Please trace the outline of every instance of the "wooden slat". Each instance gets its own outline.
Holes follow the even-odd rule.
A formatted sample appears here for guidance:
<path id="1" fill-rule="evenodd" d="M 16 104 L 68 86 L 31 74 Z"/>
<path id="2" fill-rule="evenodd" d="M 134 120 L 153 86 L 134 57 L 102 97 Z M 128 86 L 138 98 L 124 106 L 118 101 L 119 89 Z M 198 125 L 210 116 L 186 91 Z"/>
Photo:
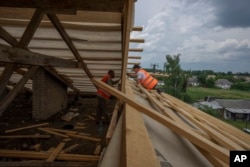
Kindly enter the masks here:
<path id="1" fill-rule="evenodd" d="M 49 158 L 50 154 L 47 152 L 43 152 L 27 151 L 9 150 L 5 150 L 1 149 L 0 152 L 0 157 L 4 157 L 21 158 L 36 159 L 40 159 L 44 160 Z M 56 158 L 57 160 L 72 161 L 95 161 L 95 162 L 99 161 L 99 156 L 84 155 L 72 154 L 66 154 L 60 153 Z"/>
<path id="2" fill-rule="evenodd" d="M 131 48 L 130 47 L 129 52 L 143 52 L 143 48 Z"/>
<path id="3" fill-rule="evenodd" d="M 75 56 L 78 61 L 83 63 L 83 70 L 85 71 L 89 78 L 93 78 L 93 76 L 89 70 L 87 66 L 82 59 L 78 51 L 75 47 L 70 38 L 64 29 L 64 28 L 61 24 L 59 20 L 56 16 L 56 15 L 51 14 L 47 14 L 48 18 L 49 17 L 53 24 L 57 29 L 60 34 L 69 47 L 72 52 Z"/>
<path id="4" fill-rule="evenodd" d="M 22 130 L 28 129 L 36 127 L 44 126 L 48 126 L 50 124 L 48 123 L 40 123 L 42 124 L 37 124 L 23 127 L 14 129 L 6 130 L 5 133 L 9 133 Z"/>
<path id="5" fill-rule="evenodd" d="M 43 10 L 38 8 L 33 15 L 31 20 L 24 32 L 22 37 L 18 44 L 18 47 L 25 48 L 27 47 L 30 41 L 38 27 L 44 15 L 44 14 Z"/>
<path id="6" fill-rule="evenodd" d="M 52 153 L 50 156 L 46 161 L 50 162 L 54 161 L 59 154 L 61 150 L 62 150 L 65 145 L 65 143 L 63 142 L 61 142 Z"/>
<path id="7" fill-rule="evenodd" d="M 58 66 L 71 68 L 75 68 L 79 67 L 79 64 L 74 61 L 58 58 L 41 54 L 31 52 L 23 49 L 11 47 L 0 44 L 0 55 L 1 53 L 0 61 L 10 63 L 16 63 L 32 65 L 47 66 Z"/>
<path id="8" fill-rule="evenodd" d="M 35 138 L 39 139 L 43 138 L 46 139 L 50 138 L 50 135 L 10 135 L 2 136 L 1 134 L 0 139 L 26 139 Z"/>
<path id="9" fill-rule="evenodd" d="M 15 46 L 19 45 L 18 44 L 18 41 L 12 36 L 4 29 L 1 27 L 0 28 L 0 37 L 10 44 L 10 45 Z"/>
<path id="10" fill-rule="evenodd" d="M 15 66 L 14 64 L 7 64 L 4 69 L 4 70 L 0 76 L 0 96 L 4 90 L 5 89 L 7 85 L 9 80 L 10 80 L 12 73 L 14 72 Z M 1 55 L 2 57 L 2 54 Z"/>
<path id="11" fill-rule="evenodd" d="M 126 74 L 127 62 L 128 58 L 129 44 L 130 33 L 132 28 L 132 11 L 134 3 L 132 0 L 127 0 L 125 4 L 124 17 L 124 23 L 122 28 L 123 30 L 123 35 L 122 33 L 123 38 L 123 42 L 122 45 L 124 49 L 122 51 L 123 58 L 122 62 L 121 85 L 121 91 L 124 92 L 125 92 L 125 90 Z"/>

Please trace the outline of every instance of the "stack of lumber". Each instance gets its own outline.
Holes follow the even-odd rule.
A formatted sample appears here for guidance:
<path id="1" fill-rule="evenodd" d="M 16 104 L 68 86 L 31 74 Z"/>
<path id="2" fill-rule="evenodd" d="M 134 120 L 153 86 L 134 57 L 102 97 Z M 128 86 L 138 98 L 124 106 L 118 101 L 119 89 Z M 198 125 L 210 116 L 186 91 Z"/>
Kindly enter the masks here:
<path id="1" fill-rule="evenodd" d="M 104 84 L 97 80 L 92 80 L 95 84 L 104 89 L 125 103 L 123 126 L 120 130 L 123 131 L 121 151 L 122 157 L 123 157 L 119 163 L 123 166 L 159 166 L 163 164 L 163 158 L 165 163 L 171 164 L 173 166 L 201 166 L 229 166 L 229 158 L 230 150 L 250 150 L 250 135 L 249 135 L 238 129 L 185 103 L 167 94 L 163 93 L 159 94 L 155 91 L 149 91 L 137 85 L 132 81 L 127 80 L 127 86 L 126 93 L 123 93 Z M 161 146 L 156 141 L 165 140 Z M 176 159 L 170 154 L 177 155 Z M 159 129 L 154 127 L 160 127 Z M 190 158 L 185 158 L 186 156 Z"/>

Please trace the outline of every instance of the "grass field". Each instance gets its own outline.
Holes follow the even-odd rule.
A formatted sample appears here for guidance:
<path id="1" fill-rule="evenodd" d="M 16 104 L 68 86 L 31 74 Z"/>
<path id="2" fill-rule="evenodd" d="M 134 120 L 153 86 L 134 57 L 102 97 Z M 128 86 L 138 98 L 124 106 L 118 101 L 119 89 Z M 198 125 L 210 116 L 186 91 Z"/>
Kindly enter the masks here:
<path id="1" fill-rule="evenodd" d="M 190 96 L 193 102 L 200 101 L 198 100 L 202 100 L 207 96 L 216 97 L 228 99 L 249 99 L 250 101 L 250 92 L 245 91 L 233 90 L 228 90 L 212 88 L 193 87 L 190 87 L 187 89 L 187 93 L 189 97 Z"/>
<path id="2" fill-rule="evenodd" d="M 212 88 L 193 87 L 189 87 L 187 90 L 187 94 L 189 95 L 192 100 L 192 102 L 196 102 L 202 100 L 204 100 L 204 97 L 209 96 L 213 97 L 217 97 L 227 99 L 246 99 L 250 100 L 250 92 L 235 90 L 227 90 Z M 242 129 L 246 127 L 246 122 L 244 121 L 238 120 L 236 121 L 221 119 L 231 125 L 236 127 L 242 130 Z M 249 126 L 248 128 L 250 127 L 250 123 L 248 126 Z"/>

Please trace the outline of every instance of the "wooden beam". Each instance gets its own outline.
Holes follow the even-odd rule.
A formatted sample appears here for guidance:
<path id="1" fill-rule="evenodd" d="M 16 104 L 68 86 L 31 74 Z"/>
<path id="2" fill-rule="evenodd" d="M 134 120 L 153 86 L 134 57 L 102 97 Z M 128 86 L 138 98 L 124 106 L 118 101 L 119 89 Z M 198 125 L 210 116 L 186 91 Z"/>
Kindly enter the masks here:
<path id="1" fill-rule="evenodd" d="M 4 90 L 5 89 L 7 84 L 9 83 L 7 82 L 11 79 L 10 78 L 14 71 L 15 67 L 15 65 L 13 64 L 7 64 L 4 69 L 4 70 L 1 75 L 0 78 L 0 96 Z"/>
<path id="2" fill-rule="evenodd" d="M 123 152 L 125 153 L 125 157 L 122 160 L 122 167 L 135 167 L 139 166 L 148 167 L 159 167 L 161 166 L 159 160 L 157 159 L 155 151 L 151 141 L 144 123 L 143 117 L 141 113 L 136 111 L 136 109 L 131 107 L 127 102 L 125 105 L 124 130 L 125 134 L 125 140 L 124 142 L 125 146 Z M 130 87 L 126 87 L 126 95 L 130 97 L 134 96 L 132 91 Z"/>
<path id="3" fill-rule="evenodd" d="M 123 1 L 110 1 L 90 0 L 92 1 L 86 0 L 77 1 L 75 0 L 63 0 L 65 1 L 57 0 L 51 0 L 41 1 L 37 0 L 33 1 L 27 0 L 17 0 L 19 1 L 13 0 L 10 0 L 6 1 L 0 1 L 0 6 L 6 7 L 10 7 L 29 8 L 36 8 L 55 9 L 60 9 L 59 11 L 63 12 L 64 11 L 80 10 L 93 11 L 101 11 L 105 12 L 109 11 L 114 12 L 122 12 L 123 8 Z M 68 12 L 71 13 L 73 12 Z"/>
<path id="4" fill-rule="evenodd" d="M 143 39 L 139 39 L 131 38 L 129 42 L 136 43 L 144 43 L 146 41 Z"/>
<path id="5" fill-rule="evenodd" d="M 129 42 L 130 34 L 132 27 L 132 10 L 134 6 L 134 1 L 132 0 L 128 0 L 125 2 L 124 19 L 124 23 L 122 29 L 123 27 L 123 32 L 122 37 L 123 35 L 123 40 L 122 47 L 123 45 L 122 53 L 123 57 L 122 64 L 121 83 L 121 91 L 123 92 L 127 91 L 125 89 L 126 75 L 126 71 L 128 58 L 129 46 Z"/>
<path id="6" fill-rule="evenodd" d="M 76 1 L 74 0 L 67 0 L 63 1 L 57 0 L 51 0 L 41 1 L 35 0 L 37 1 L 23 0 L 17 0 L 19 1 L 13 0 L 10 0 L 6 1 L 0 1 L 0 6 L 5 7 L 10 7 L 27 8 L 42 8 L 46 9 L 50 8 L 55 9 L 76 9 Z"/>
<path id="7" fill-rule="evenodd" d="M 22 37 L 18 44 L 18 47 L 25 48 L 27 47 L 30 41 L 38 27 L 44 15 L 44 13 L 42 9 L 38 8 L 33 15 L 31 20 L 24 32 Z"/>
<path id="8" fill-rule="evenodd" d="M 129 51 L 132 52 L 143 52 L 143 49 L 141 48 L 130 48 Z"/>
<path id="9" fill-rule="evenodd" d="M 127 103 L 131 106 L 155 120 L 167 127 L 176 133 L 184 137 L 194 144 L 209 152 L 209 153 L 213 155 L 227 164 L 229 164 L 229 150 L 226 149 L 209 140 L 202 136 L 195 133 L 191 130 L 187 129 L 183 129 L 180 125 L 176 124 L 175 122 L 152 109 L 135 102 L 132 97 L 125 94 L 107 85 L 106 85 L 100 81 L 92 78 L 92 82 L 109 93 L 113 95 L 123 101 Z"/>
<path id="10" fill-rule="evenodd" d="M 6 97 L 0 102 L 0 117 L 2 114 L 14 99 L 16 96 L 21 90 L 25 84 L 35 73 L 38 68 L 37 66 L 33 66 L 33 68 L 32 66 L 30 70 L 29 68 L 29 70 L 22 78 L 14 88 L 14 89 L 10 91 Z"/>
<path id="11" fill-rule="evenodd" d="M 46 152 L 42 152 L 28 151 L 8 150 L 5 150 L 1 149 L 0 152 L 0 157 L 6 157 L 21 158 L 36 159 L 40 159 L 44 160 L 49 158 L 50 154 L 51 153 Z M 99 156 L 86 155 L 70 154 L 66 154 L 60 153 L 56 158 L 57 160 L 70 161 L 89 161 L 95 162 L 99 161 Z"/>
<path id="12" fill-rule="evenodd" d="M 23 161 L 18 161 L 0 162 L 0 167 L 94 167 L 98 165 L 98 162 L 77 162 L 61 161 L 57 161 L 49 162 L 42 160 L 37 160 L 33 161 L 27 160 L 26 161 L 22 160 Z"/>
<path id="13" fill-rule="evenodd" d="M 6 136 L 1 135 L 0 138 L 1 139 L 29 139 L 33 138 L 38 139 L 43 139 L 41 138 L 46 139 L 50 138 L 50 135 L 4 135 Z"/>
<path id="14" fill-rule="evenodd" d="M 48 126 L 50 124 L 48 123 L 40 123 L 42 124 L 37 124 L 23 127 L 14 129 L 6 130 L 5 133 L 9 133 L 17 131 L 24 130 L 32 128 L 44 126 Z"/>
<path id="15" fill-rule="evenodd" d="M 82 62 L 83 66 L 83 70 L 85 71 L 89 78 L 93 78 L 93 76 L 89 70 L 87 66 L 84 62 L 79 53 L 75 47 L 72 41 L 69 36 L 66 32 L 64 28 L 61 24 L 59 20 L 56 16 L 57 15 L 51 14 L 47 14 L 47 15 L 60 34 L 72 52 L 76 58 L 79 62 Z"/>
<path id="16" fill-rule="evenodd" d="M 132 31 L 142 31 L 143 29 L 144 28 L 140 26 L 136 26 L 132 28 Z"/>
<path id="17" fill-rule="evenodd" d="M 1 53 L 0 61 L 10 63 L 15 63 L 32 65 L 45 66 L 52 66 L 72 68 L 77 68 L 80 66 L 79 63 L 78 63 L 74 61 L 63 59 L 51 56 L 44 55 L 42 54 L 36 53 L 23 49 L 11 47 L 0 44 L 0 55 Z"/>
<path id="18" fill-rule="evenodd" d="M 128 56 L 128 59 L 141 59 L 141 56 Z"/>
<path id="19" fill-rule="evenodd" d="M 1 27 L 0 28 L 0 37 L 10 44 L 10 45 L 15 46 L 19 45 L 18 44 L 18 41 L 4 29 Z"/>
<path id="20" fill-rule="evenodd" d="M 54 161 L 59 154 L 61 150 L 62 150 L 65 145 L 65 144 L 66 143 L 63 142 L 59 143 L 59 144 L 56 148 L 52 153 L 48 159 L 46 161 L 50 162 Z"/>

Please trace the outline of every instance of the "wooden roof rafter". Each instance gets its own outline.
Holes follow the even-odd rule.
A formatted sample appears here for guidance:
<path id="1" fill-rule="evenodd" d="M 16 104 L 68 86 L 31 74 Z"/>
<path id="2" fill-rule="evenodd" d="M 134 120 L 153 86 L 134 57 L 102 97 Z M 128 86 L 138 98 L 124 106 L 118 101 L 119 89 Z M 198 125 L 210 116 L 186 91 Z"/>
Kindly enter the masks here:
<path id="1" fill-rule="evenodd" d="M 75 47 L 73 43 L 61 24 L 59 20 L 56 16 L 57 15 L 51 14 L 47 14 L 47 15 L 60 34 L 64 40 L 67 44 L 70 49 L 78 61 L 82 63 L 83 67 L 84 72 L 85 71 L 89 78 L 93 78 L 93 76 L 87 66 L 82 59 L 79 53 Z"/>

